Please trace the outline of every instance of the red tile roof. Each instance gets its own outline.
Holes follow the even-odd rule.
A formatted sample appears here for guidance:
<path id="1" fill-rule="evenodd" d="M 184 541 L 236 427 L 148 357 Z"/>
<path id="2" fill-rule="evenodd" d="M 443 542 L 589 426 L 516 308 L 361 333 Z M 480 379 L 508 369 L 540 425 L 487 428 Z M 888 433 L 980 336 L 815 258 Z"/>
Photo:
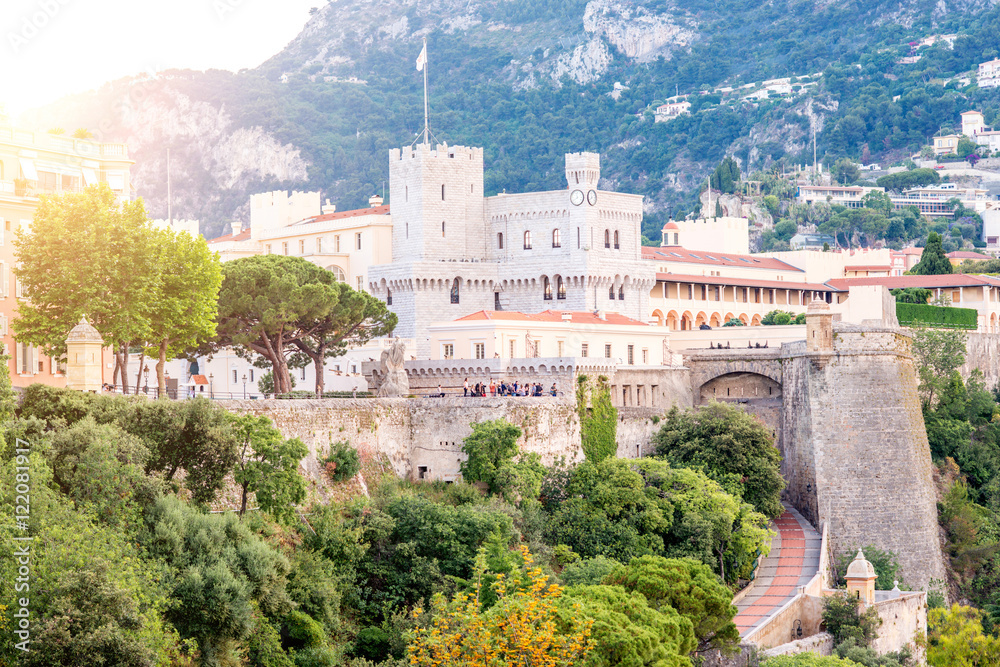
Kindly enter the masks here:
<path id="1" fill-rule="evenodd" d="M 708 276 L 688 274 L 662 273 L 657 272 L 656 277 L 658 281 L 666 281 L 699 284 L 772 288 L 830 292 L 831 291 L 839 291 L 826 284 L 819 284 L 789 281 L 763 280 L 751 278 L 740 278 L 716 276 Z"/>
<path id="2" fill-rule="evenodd" d="M 692 264 L 702 264 L 718 266 L 751 268 L 803 272 L 803 270 L 778 259 L 767 257 L 698 251 L 692 251 L 679 246 L 665 247 L 657 247 L 643 246 L 642 251 L 643 259 L 657 261 L 678 262 Z"/>
<path id="3" fill-rule="evenodd" d="M 249 240 L 252 232 L 248 229 L 241 231 L 238 235 L 229 234 L 207 241 L 208 244 L 236 241 L 242 241 Z"/>
<path id="4" fill-rule="evenodd" d="M 908 255 L 922 255 L 923 251 L 923 248 L 915 247 L 910 247 L 899 251 L 901 254 Z"/>
<path id="5" fill-rule="evenodd" d="M 845 271 L 877 270 L 882 271 L 887 271 L 891 270 L 891 266 L 887 265 L 849 265 L 845 267 Z"/>
<path id="6" fill-rule="evenodd" d="M 314 223 L 369 215 L 388 215 L 390 212 L 390 205 L 385 205 L 381 206 L 364 208 L 331 213 L 316 216 L 293 224 L 310 224 Z"/>
<path id="7" fill-rule="evenodd" d="M 871 277 L 832 279 L 826 283 L 838 291 L 846 291 L 852 286 L 863 286 L 882 285 L 891 289 L 915 287 L 922 288 L 973 287 L 985 285 L 1000 287 L 1000 279 L 988 276 L 961 274 L 945 274 L 941 275 L 920 275 L 885 277 Z"/>
<path id="8" fill-rule="evenodd" d="M 990 260 L 994 257 L 975 252 L 967 251 L 954 251 L 945 255 L 950 259 L 962 259 L 985 260 Z"/>
<path id="9" fill-rule="evenodd" d="M 475 321 L 480 320 L 507 321 L 550 322 L 562 322 L 564 313 L 570 315 L 572 323 L 648 326 L 646 323 L 612 312 L 605 312 L 605 319 L 601 319 L 598 315 L 590 311 L 568 311 L 548 310 L 535 314 L 528 314 L 515 311 L 488 311 L 482 310 L 460 318 L 454 321 Z"/>

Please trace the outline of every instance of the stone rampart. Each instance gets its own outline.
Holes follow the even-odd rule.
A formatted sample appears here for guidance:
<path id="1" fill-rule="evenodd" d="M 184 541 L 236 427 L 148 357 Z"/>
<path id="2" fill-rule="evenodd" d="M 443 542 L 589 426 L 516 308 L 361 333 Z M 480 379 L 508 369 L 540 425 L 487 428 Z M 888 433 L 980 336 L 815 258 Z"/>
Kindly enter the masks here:
<path id="1" fill-rule="evenodd" d="M 992 389 L 1000 380 L 1000 334 L 978 333 L 968 333 L 967 340 L 967 351 L 966 362 L 960 369 L 962 376 L 967 380 L 973 369 L 979 369 L 983 372 L 986 389 Z"/>

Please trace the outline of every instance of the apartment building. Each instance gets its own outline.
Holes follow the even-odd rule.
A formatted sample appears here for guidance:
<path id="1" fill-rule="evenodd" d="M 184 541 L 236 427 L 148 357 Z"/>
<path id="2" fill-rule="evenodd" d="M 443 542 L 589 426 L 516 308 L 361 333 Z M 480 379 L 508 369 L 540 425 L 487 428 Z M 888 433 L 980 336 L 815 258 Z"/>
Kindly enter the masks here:
<path id="1" fill-rule="evenodd" d="M 996 87 L 1000 87 L 1000 59 L 996 59 L 979 64 L 978 69 L 978 86 L 981 88 Z"/>
<path id="2" fill-rule="evenodd" d="M 60 135 L 22 130 L 6 124 L 0 124 L 0 337 L 5 351 L 10 357 L 8 365 L 14 387 L 25 387 L 36 382 L 54 386 L 64 386 L 66 379 L 59 361 L 43 355 L 36 347 L 17 342 L 13 334 L 18 299 L 22 298 L 15 269 L 14 241 L 19 231 L 30 227 L 41 196 L 77 192 L 90 185 L 106 182 L 122 201 L 130 201 L 133 195 L 130 174 L 131 164 L 126 144 L 99 142 Z M 112 371 L 105 362 L 104 375 L 110 379 Z"/>

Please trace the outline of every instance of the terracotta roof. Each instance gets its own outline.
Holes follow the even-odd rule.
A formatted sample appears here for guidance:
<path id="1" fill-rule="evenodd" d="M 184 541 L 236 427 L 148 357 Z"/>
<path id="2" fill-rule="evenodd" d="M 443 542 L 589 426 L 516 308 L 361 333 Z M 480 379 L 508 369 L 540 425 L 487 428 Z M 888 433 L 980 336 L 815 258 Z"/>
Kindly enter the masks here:
<path id="1" fill-rule="evenodd" d="M 208 385 L 209 381 L 205 375 L 197 374 L 191 376 L 191 383 L 198 385 Z"/>
<path id="2" fill-rule="evenodd" d="M 230 234 L 215 238 L 208 241 L 209 244 L 236 241 L 242 241 L 249 240 L 252 232 L 248 229 L 242 231 L 236 235 Z"/>
<path id="3" fill-rule="evenodd" d="M 568 311 L 548 310 L 535 314 L 528 314 L 515 311 L 488 311 L 482 310 L 460 318 L 454 321 L 474 321 L 479 320 L 506 321 L 549 322 L 562 322 L 564 313 L 570 315 L 572 323 L 648 326 L 647 324 L 614 312 L 605 312 L 605 319 L 601 319 L 598 315 L 590 311 Z"/>
<path id="4" fill-rule="evenodd" d="M 363 208 L 320 215 L 294 223 L 295 225 L 304 224 L 310 224 L 319 222 L 371 215 L 388 215 L 390 212 L 390 205 L 383 205 L 383 206 Z"/>
<path id="5" fill-rule="evenodd" d="M 1000 287 L 1000 279 L 981 275 L 955 274 L 945 274 L 941 275 L 920 275 L 885 277 L 871 277 L 832 279 L 826 283 L 839 291 L 847 291 L 850 286 L 863 286 L 882 285 L 891 289 L 915 287 L 922 288 L 973 287 L 985 285 Z"/>
<path id="6" fill-rule="evenodd" d="M 692 251 L 679 246 L 674 246 L 667 248 L 644 246 L 642 250 L 642 257 L 647 260 L 685 263 L 690 264 L 702 264 L 718 266 L 764 269 L 788 271 L 803 273 L 801 269 L 774 258 L 760 256 L 731 254 L 714 252 Z"/>
<path id="7" fill-rule="evenodd" d="M 819 284 L 789 281 L 765 280 L 750 278 L 740 278 L 716 276 L 709 276 L 686 274 L 662 273 L 658 272 L 655 277 L 659 281 L 667 281 L 700 284 L 789 289 L 830 292 L 839 290 L 831 288 L 828 284 Z"/>
<path id="8" fill-rule="evenodd" d="M 678 226 L 674 221 L 669 221 L 662 227 L 662 231 L 671 230 L 679 230 Z"/>
<path id="9" fill-rule="evenodd" d="M 845 271 L 873 270 L 882 270 L 887 271 L 891 270 L 891 265 L 855 265 L 853 266 L 845 266 Z"/>
<path id="10" fill-rule="evenodd" d="M 945 255 L 950 259 L 964 259 L 987 260 L 993 259 L 992 257 L 975 252 L 967 251 L 954 251 Z"/>
<path id="11" fill-rule="evenodd" d="M 923 251 L 923 248 L 915 247 L 910 247 L 904 249 L 898 252 L 904 255 L 922 255 Z"/>

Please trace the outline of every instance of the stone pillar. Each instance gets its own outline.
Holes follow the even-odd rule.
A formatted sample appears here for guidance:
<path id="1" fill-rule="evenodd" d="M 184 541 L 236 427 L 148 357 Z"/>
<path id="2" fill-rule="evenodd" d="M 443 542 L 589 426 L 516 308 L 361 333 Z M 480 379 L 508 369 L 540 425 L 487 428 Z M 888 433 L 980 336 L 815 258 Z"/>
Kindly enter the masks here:
<path id="1" fill-rule="evenodd" d="M 67 388 L 83 391 L 100 392 L 103 383 L 102 360 L 103 339 L 97 330 L 87 322 L 84 316 L 78 325 L 71 330 L 67 338 Z"/>
<path id="2" fill-rule="evenodd" d="M 845 577 L 847 584 L 848 595 L 860 600 L 864 605 L 872 605 L 875 601 L 875 583 L 877 576 L 871 563 L 865 559 L 863 552 L 860 548 L 855 558 L 849 566 Z"/>

